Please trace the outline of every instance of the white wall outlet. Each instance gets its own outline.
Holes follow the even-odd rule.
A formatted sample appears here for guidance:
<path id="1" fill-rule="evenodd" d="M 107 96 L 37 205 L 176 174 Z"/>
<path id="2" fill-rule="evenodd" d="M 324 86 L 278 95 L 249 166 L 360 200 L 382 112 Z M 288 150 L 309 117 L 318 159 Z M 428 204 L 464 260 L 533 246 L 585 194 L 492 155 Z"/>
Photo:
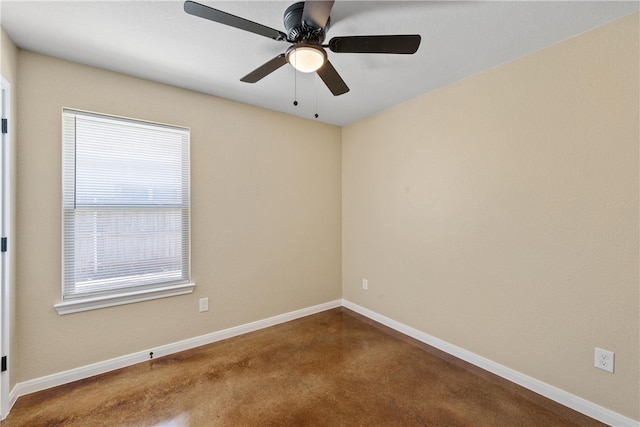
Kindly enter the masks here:
<path id="1" fill-rule="evenodd" d="M 199 312 L 204 312 L 208 311 L 208 298 L 203 298 L 199 299 Z"/>
<path id="2" fill-rule="evenodd" d="M 614 371 L 614 354 L 613 352 L 596 347 L 595 350 L 595 367 L 613 373 Z"/>
<path id="3" fill-rule="evenodd" d="M 368 280 L 365 278 L 363 278 L 362 281 L 362 287 L 364 290 L 368 290 Z"/>

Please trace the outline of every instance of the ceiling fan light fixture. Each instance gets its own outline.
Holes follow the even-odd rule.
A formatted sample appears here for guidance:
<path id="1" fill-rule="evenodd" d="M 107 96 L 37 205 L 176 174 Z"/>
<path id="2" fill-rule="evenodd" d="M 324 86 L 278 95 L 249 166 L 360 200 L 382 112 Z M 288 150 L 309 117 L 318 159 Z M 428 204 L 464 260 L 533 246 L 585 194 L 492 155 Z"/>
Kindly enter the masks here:
<path id="1" fill-rule="evenodd" d="M 299 71 L 307 73 L 314 72 L 323 66 L 327 59 L 326 52 L 320 47 L 313 45 L 293 45 L 287 52 L 286 56 L 289 63 Z"/>

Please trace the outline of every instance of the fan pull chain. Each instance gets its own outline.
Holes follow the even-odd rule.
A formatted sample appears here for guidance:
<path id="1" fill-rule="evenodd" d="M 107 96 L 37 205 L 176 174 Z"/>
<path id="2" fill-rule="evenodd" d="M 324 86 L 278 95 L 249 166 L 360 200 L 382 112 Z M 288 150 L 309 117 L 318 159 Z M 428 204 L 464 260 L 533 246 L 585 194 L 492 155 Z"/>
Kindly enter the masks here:
<path id="1" fill-rule="evenodd" d="M 294 98 L 293 105 L 296 106 L 298 105 L 297 96 L 297 70 L 295 67 L 295 63 L 294 66 Z M 294 64 L 296 60 L 295 56 L 294 55 Z"/>
<path id="2" fill-rule="evenodd" d="M 316 73 L 315 78 L 315 112 L 314 117 L 317 119 L 319 117 L 318 112 L 318 76 Z"/>

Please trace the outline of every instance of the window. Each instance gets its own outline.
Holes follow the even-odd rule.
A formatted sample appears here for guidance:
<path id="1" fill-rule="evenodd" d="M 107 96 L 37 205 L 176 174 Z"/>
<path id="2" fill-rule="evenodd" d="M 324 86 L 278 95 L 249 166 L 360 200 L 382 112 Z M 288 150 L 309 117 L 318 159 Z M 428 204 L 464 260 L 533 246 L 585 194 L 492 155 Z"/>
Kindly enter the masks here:
<path id="1" fill-rule="evenodd" d="M 189 129 L 65 109 L 63 113 L 63 224 L 64 232 L 63 255 L 63 302 L 54 306 L 61 314 L 193 292 L 194 285 L 190 282 Z"/>

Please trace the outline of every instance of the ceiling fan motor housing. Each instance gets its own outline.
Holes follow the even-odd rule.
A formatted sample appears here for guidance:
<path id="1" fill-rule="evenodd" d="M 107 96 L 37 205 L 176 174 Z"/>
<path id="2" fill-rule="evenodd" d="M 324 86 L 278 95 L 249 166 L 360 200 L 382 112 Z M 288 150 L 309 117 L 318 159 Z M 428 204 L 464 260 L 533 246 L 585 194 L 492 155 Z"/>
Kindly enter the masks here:
<path id="1" fill-rule="evenodd" d="M 305 2 L 297 2 L 287 8 L 284 15 L 284 25 L 287 31 L 288 40 L 293 43 L 298 43 L 302 42 L 312 44 L 321 44 L 324 40 L 330 25 L 330 18 L 327 19 L 327 23 L 324 28 L 315 27 L 308 23 L 302 21 Z"/>

